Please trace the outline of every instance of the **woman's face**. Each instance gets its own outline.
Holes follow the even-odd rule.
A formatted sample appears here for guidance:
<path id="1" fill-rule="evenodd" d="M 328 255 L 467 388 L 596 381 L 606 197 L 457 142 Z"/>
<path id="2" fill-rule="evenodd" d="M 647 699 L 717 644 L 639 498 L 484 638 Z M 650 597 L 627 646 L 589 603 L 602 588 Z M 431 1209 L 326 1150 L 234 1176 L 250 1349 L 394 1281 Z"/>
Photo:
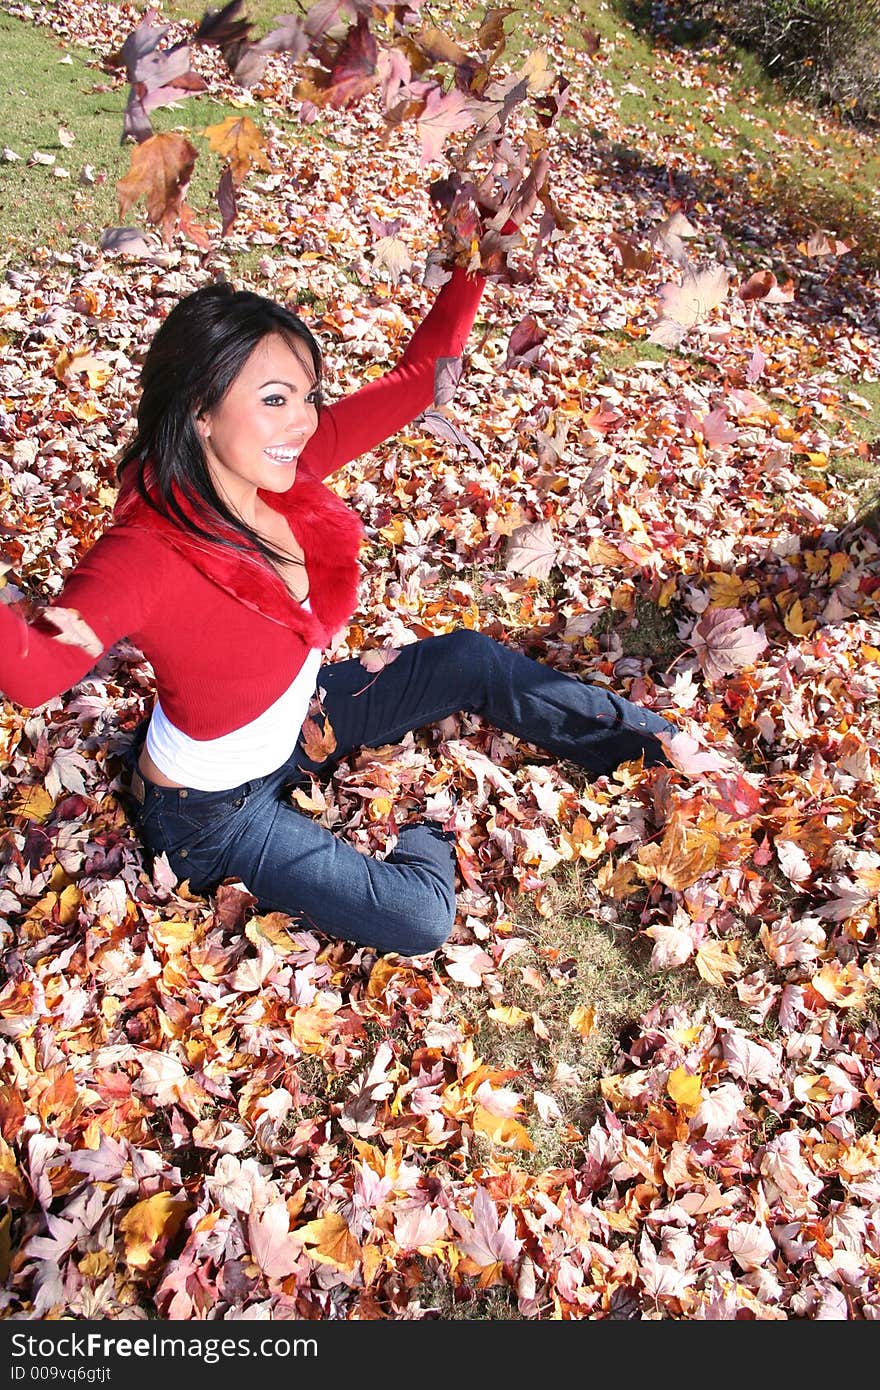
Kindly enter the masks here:
<path id="1" fill-rule="evenodd" d="M 199 417 L 196 423 L 216 490 L 237 510 L 253 501 L 257 488 L 279 493 L 287 491 L 294 481 L 300 453 L 317 428 L 316 381 L 313 365 L 305 345 L 301 354 L 277 333 L 261 339 L 219 404 Z"/>

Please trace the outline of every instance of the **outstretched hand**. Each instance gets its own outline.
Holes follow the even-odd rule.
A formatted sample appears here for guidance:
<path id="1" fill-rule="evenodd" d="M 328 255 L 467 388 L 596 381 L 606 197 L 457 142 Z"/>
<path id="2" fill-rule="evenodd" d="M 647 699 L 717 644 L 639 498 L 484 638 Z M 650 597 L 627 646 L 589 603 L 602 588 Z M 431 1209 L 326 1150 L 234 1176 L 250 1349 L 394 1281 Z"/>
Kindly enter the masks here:
<path id="1" fill-rule="evenodd" d="M 514 217 L 508 216 L 496 227 L 503 205 L 491 203 L 474 183 L 463 181 L 459 175 L 454 174 L 430 184 L 429 193 L 433 206 L 443 214 L 439 246 L 429 257 L 429 265 L 439 270 L 459 266 L 510 283 L 523 283 L 531 279 L 531 273 L 511 265 L 508 258 L 510 252 L 527 244 Z"/>

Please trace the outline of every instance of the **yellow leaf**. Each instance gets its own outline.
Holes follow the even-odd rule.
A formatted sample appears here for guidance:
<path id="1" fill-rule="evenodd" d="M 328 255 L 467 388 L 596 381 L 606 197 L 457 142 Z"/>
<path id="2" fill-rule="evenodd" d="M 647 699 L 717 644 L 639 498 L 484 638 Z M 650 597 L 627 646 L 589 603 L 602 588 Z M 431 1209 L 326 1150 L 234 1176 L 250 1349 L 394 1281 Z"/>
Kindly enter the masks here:
<path id="1" fill-rule="evenodd" d="M 172 918 L 165 920 L 155 920 L 150 924 L 149 935 L 154 944 L 173 954 L 183 951 L 192 941 L 195 934 L 195 927 L 193 923 L 180 918 Z"/>
<path id="2" fill-rule="evenodd" d="M 616 546 L 602 538 L 594 538 L 586 549 L 586 558 L 590 566 L 605 566 L 611 568 L 618 568 L 623 562 L 623 556 Z"/>
<path id="3" fill-rule="evenodd" d="M 719 838 L 712 832 L 698 832 L 685 836 L 679 827 L 670 824 L 661 843 L 643 846 L 638 851 L 639 870 L 643 878 L 650 882 L 654 877 L 671 889 L 681 891 L 690 886 L 715 866 L 719 849 Z"/>
<path id="4" fill-rule="evenodd" d="M 688 1073 L 684 1067 L 677 1067 L 670 1075 L 667 1081 L 667 1091 L 673 1101 L 686 1115 L 693 1115 L 698 1110 L 702 1100 L 702 1089 L 699 1075 Z"/>
<path id="5" fill-rule="evenodd" d="M 524 1126 L 510 1117 L 496 1116 L 479 1104 L 475 1107 L 472 1121 L 475 1131 L 484 1135 L 498 1145 L 519 1150 L 533 1150 L 533 1144 Z"/>
<path id="6" fill-rule="evenodd" d="M 65 348 L 56 359 L 54 366 L 56 378 L 65 385 L 75 385 L 84 374 L 90 388 L 95 389 L 105 384 L 115 373 L 112 365 L 85 350 L 77 350 L 69 351 Z"/>
<path id="7" fill-rule="evenodd" d="M 167 1243 L 175 1235 L 190 1209 L 190 1205 L 186 1199 L 167 1192 L 160 1192 L 139 1202 L 124 1215 L 119 1224 L 125 1243 L 125 1259 L 130 1268 L 144 1270 L 159 1258 Z"/>
<path id="8" fill-rule="evenodd" d="M 783 620 L 786 630 L 796 636 L 808 636 L 813 632 L 816 626 L 816 620 L 804 620 L 802 604 L 800 599 L 796 599 L 785 614 Z"/>
<path id="9" fill-rule="evenodd" d="M 568 1020 L 571 1030 L 577 1032 L 584 1038 L 589 1037 L 594 1030 L 595 1012 L 592 1006 L 577 1006 L 570 1015 Z"/>
<path id="10" fill-rule="evenodd" d="M 260 130 L 248 115 L 240 117 L 227 117 L 219 124 L 205 128 L 202 133 L 208 140 L 212 149 L 228 161 L 233 181 L 237 186 L 241 183 L 251 167 L 269 169 L 265 138 Z"/>
<path id="11" fill-rule="evenodd" d="M 54 806 L 54 801 L 44 787 L 36 785 L 17 787 L 13 795 L 11 810 L 12 815 L 40 823 L 46 820 Z"/>
<path id="12" fill-rule="evenodd" d="M 499 1006 L 488 1010 L 488 1017 L 505 1027 L 515 1029 L 520 1027 L 529 1022 L 531 1018 L 531 1013 L 514 1006 Z"/>
<path id="13" fill-rule="evenodd" d="M 108 1251 L 95 1251 L 85 1254 L 77 1266 L 80 1274 L 85 1278 L 102 1279 L 112 1272 L 116 1262 L 116 1255 Z"/>
<path id="14" fill-rule="evenodd" d="M 78 913 L 82 900 L 81 890 L 74 884 L 70 884 L 61 892 L 58 902 L 58 921 L 65 926 L 69 926 L 77 920 Z"/>
<path id="15" fill-rule="evenodd" d="M 347 1272 L 353 1269 L 361 1257 L 361 1250 L 341 1213 L 331 1212 L 326 1215 L 316 1219 L 297 1229 L 294 1234 L 305 1244 L 310 1258 Z"/>
<path id="16" fill-rule="evenodd" d="M 865 1004 L 867 982 L 858 965 L 853 960 L 843 966 L 837 961 L 831 961 L 825 965 L 811 981 L 812 988 L 829 1003 L 841 1008 L 863 1008 Z"/>
<path id="17" fill-rule="evenodd" d="M 282 912 L 270 912 L 260 916 L 251 918 L 245 926 L 245 936 L 257 947 L 261 941 L 268 941 L 279 955 L 289 954 L 295 947 L 290 930 L 291 918 Z"/>
<path id="18" fill-rule="evenodd" d="M 728 976 L 735 977 L 742 973 L 742 967 L 735 957 L 740 944 L 739 939 L 731 941 L 720 941 L 713 939 L 705 939 L 696 953 L 696 965 L 700 976 L 710 984 L 725 985 Z"/>

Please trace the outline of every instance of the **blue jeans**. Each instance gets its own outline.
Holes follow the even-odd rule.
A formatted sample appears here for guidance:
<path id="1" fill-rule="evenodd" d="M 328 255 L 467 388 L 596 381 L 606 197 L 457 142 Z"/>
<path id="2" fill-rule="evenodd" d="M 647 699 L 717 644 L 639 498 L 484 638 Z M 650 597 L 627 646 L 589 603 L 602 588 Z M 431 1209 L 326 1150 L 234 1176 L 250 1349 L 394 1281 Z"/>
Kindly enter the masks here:
<path id="1" fill-rule="evenodd" d="M 278 910 L 330 936 L 409 956 L 434 951 L 446 940 L 455 916 L 455 859 L 451 834 L 429 820 L 402 826 L 394 849 L 382 860 L 368 856 L 296 808 L 286 796 L 291 786 L 329 775 L 353 749 L 397 743 L 406 733 L 459 712 L 471 712 L 498 728 L 597 775 L 643 755 L 646 766 L 668 761 L 656 734 L 676 731 L 664 718 L 605 690 L 543 665 L 475 631 L 461 630 L 404 646 L 398 657 L 374 678 L 357 659 L 322 666 L 317 684 L 326 691 L 322 704 L 338 742 L 331 758 L 319 764 L 306 757 L 300 741 L 285 764 L 269 775 L 220 792 L 163 788 L 134 775 L 132 780 L 143 798 L 130 808 L 142 841 L 151 854 L 165 853 L 174 872 L 196 892 L 206 892 L 228 877 L 244 883 L 263 911 Z M 145 731 L 142 725 L 128 754 L 133 771 Z"/>

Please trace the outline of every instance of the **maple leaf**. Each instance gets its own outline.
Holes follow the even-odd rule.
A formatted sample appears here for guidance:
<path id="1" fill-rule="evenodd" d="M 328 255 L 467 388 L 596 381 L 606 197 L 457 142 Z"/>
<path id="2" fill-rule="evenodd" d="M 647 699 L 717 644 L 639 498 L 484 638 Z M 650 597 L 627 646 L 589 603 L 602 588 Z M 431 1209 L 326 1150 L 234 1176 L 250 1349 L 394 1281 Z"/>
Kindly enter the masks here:
<path id="1" fill-rule="evenodd" d="M 461 357 L 440 357 L 435 365 L 434 388 L 434 405 L 438 408 L 450 403 L 453 399 L 462 374 L 463 365 Z"/>
<path id="2" fill-rule="evenodd" d="M 302 1241 L 291 1234 L 289 1227 L 289 1214 L 285 1203 L 276 1199 L 261 1210 L 249 1212 L 247 1231 L 251 1257 L 269 1281 L 281 1280 L 292 1273 L 296 1266 L 302 1247 Z"/>
<path id="3" fill-rule="evenodd" d="M 152 136 L 132 150 L 130 172 L 117 182 L 120 212 L 121 217 L 142 198 L 146 199 L 148 221 L 160 227 L 166 244 L 170 242 L 172 232 L 179 218 L 180 210 L 192 173 L 197 153 L 195 149 L 185 137 L 170 132 Z"/>
<path id="4" fill-rule="evenodd" d="M 728 295 L 729 272 L 721 265 L 711 264 L 698 272 L 686 268 L 681 283 L 670 282 L 663 287 L 660 294 L 661 314 L 658 322 L 647 338 L 647 342 L 671 348 L 678 346 L 690 329 L 704 320 Z"/>
<path id="5" fill-rule="evenodd" d="M 713 684 L 725 676 L 753 665 L 769 643 L 764 632 L 748 625 L 740 609 L 718 608 L 707 610 L 696 624 L 691 641 L 691 645 L 708 680 Z"/>
<path id="6" fill-rule="evenodd" d="M 654 254 L 651 249 L 640 249 L 634 241 L 622 234 L 612 233 L 610 239 L 619 256 L 621 268 L 625 271 L 634 271 L 643 272 L 648 270 L 653 262 Z"/>
<path id="7" fill-rule="evenodd" d="M 395 1208 L 394 1225 L 394 1240 L 402 1251 L 417 1251 L 426 1256 L 435 1254 L 450 1235 L 449 1219 L 442 1208 L 428 1204 L 413 1204 L 401 1209 L 399 1205 Z"/>
<path id="8" fill-rule="evenodd" d="M 164 1191 L 140 1201 L 128 1210 L 119 1222 L 119 1228 L 124 1237 L 125 1245 L 125 1260 L 131 1269 L 146 1270 L 158 1261 L 170 1240 L 175 1236 L 191 1207 L 187 1198 Z"/>
<path id="9" fill-rule="evenodd" d="M 356 24 L 350 27 L 336 54 L 329 72 L 318 84 L 318 104 L 340 109 L 358 100 L 375 87 L 378 81 L 377 70 L 378 46 L 366 15 L 360 15 Z"/>
<path id="10" fill-rule="evenodd" d="M 238 208 L 236 188 L 231 169 L 227 164 L 222 173 L 215 193 L 222 220 L 221 235 L 225 236 L 232 226 L 237 216 Z"/>
<path id="11" fill-rule="evenodd" d="M 665 252 L 673 260 L 684 265 L 688 260 L 685 241 L 698 236 L 697 230 L 680 211 L 674 211 L 651 232 L 649 240 L 652 245 Z"/>
<path id="12" fill-rule="evenodd" d="M 516 324 L 510 334 L 505 359 L 505 365 L 526 365 L 545 370 L 549 365 L 549 358 L 540 348 L 547 335 L 547 331 L 532 314 L 526 314 Z"/>
<path id="13" fill-rule="evenodd" d="M 382 647 L 362 651 L 359 657 L 360 664 L 369 672 L 379 673 L 396 660 L 400 654 L 400 649 L 395 647 Z"/>
<path id="14" fill-rule="evenodd" d="M 522 1248 L 522 1241 L 516 1237 L 513 1212 L 509 1211 L 500 1223 L 494 1202 L 484 1187 L 477 1187 L 472 1206 L 474 1220 L 472 1224 L 461 1212 L 449 1211 L 449 1218 L 458 1236 L 457 1244 L 463 1253 L 482 1269 L 499 1263 L 510 1263 L 514 1261 Z"/>
<path id="15" fill-rule="evenodd" d="M 761 300 L 767 303 L 784 303 L 791 302 L 794 297 L 794 286 L 790 281 L 784 286 L 780 286 L 774 274 L 767 270 L 754 273 L 739 287 L 738 294 L 744 301 Z"/>
<path id="16" fill-rule="evenodd" d="M 324 763 L 335 749 L 337 744 L 336 737 L 329 720 L 324 716 L 322 728 L 314 718 L 308 717 L 304 722 L 302 728 L 303 747 L 306 757 L 316 763 Z"/>
<path id="17" fill-rule="evenodd" d="M 557 561 L 557 550 L 552 525 L 545 520 L 526 524 L 515 529 L 508 538 L 505 550 L 505 568 L 509 571 L 525 575 L 539 580 L 548 578 L 553 567 Z"/>
<path id="18" fill-rule="evenodd" d="M 42 611 L 41 617 L 55 628 L 54 639 L 63 644 L 80 647 L 90 656 L 96 658 L 100 656 L 105 646 L 76 609 L 51 606 Z"/>
<path id="19" fill-rule="evenodd" d="M 738 1030 L 732 1030 L 724 1035 L 722 1046 L 724 1059 L 730 1073 L 750 1085 L 756 1082 L 771 1083 L 779 1078 L 781 1066 L 781 1048 L 777 1045 L 766 1045 L 757 1043 Z"/>
<path id="20" fill-rule="evenodd" d="M 340 1213 L 331 1212 L 298 1228 L 295 1233 L 296 1239 L 304 1244 L 311 1259 L 346 1272 L 353 1270 L 361 1258 L 361 1250 L 345 1219 Z"/>
<path id="21" fill-rule="evenodd" d="M 429 409 L 425 411 L 418 417 L 418 421 L 425 430 L 434 435 L 462 447 L 470 457 L 481 463 L 485 463 L 485 455 L 480 447 L 459 426 L 437 411 Z"/>
<path id="22" fill-rule="evenodd" d="M 250 48 L 249 34 L 253 26 L 245 13 L 245 0 L 231 0 L 218 10 L 212 9 L 206 10 L 193 37 L 193 43 L 215 46 L 220 49 L 229 67 L 234 73 L 238 62 Z"/>
<path id="23" fill-rule="evenodd" d="M 234 185 L 239 186 L 252 167 L 266 169 L 270 167 L 267 155 L 265 137 L 248 115 L 239 117 L 233 116 L 226 117 L 220 124 L 206 127 L 201 133 L 208 141 L 212 149 L 227 161 Z"/>
<path id="24" fill-rule="evenodd" d="M 727 1082 L 715 1087 L 703 1098 L 698 1109 L 690 1121 L 690 1129 L 693 1134 L 701 1134 L 710 1143 L 736 1132 L 738 1122 L 746 1107 L 745 1098 L 740 1088 L 734 1082 Z"/>
<path id="25" fill-rule="evenodd" d="M 422 111 L 416 122 L 421 144 L 421 164 L 426 165 L 440 158 L 445 141 L 453 132 L 466 129 L 474 123 L 478 108 L 474 100 L 455 88 L 445 94 L 440 86 L 433 86 L 426 97 Z"/>
<path id="26" fill-rule="evenodd" d="M 776 1244 L 765 1223 L 760 1218 L 751 1222 L 739 1221 L 729 1227 L 726 1238 L 728 1247 L 732 1256 L 741 1269 L 747 1272 L 757 1270 L 776 1253 Z"/>
<path id="27" fill-rule="evenodd" d="M 412 268 L 412 261 L 406 243 L 399 238 L 391 235 L 386 235 L 378 239 L 372 247 L 374 263 L 379 269 L 386 271 L 391 285 L 397 285 L 402 274 Z"/>

